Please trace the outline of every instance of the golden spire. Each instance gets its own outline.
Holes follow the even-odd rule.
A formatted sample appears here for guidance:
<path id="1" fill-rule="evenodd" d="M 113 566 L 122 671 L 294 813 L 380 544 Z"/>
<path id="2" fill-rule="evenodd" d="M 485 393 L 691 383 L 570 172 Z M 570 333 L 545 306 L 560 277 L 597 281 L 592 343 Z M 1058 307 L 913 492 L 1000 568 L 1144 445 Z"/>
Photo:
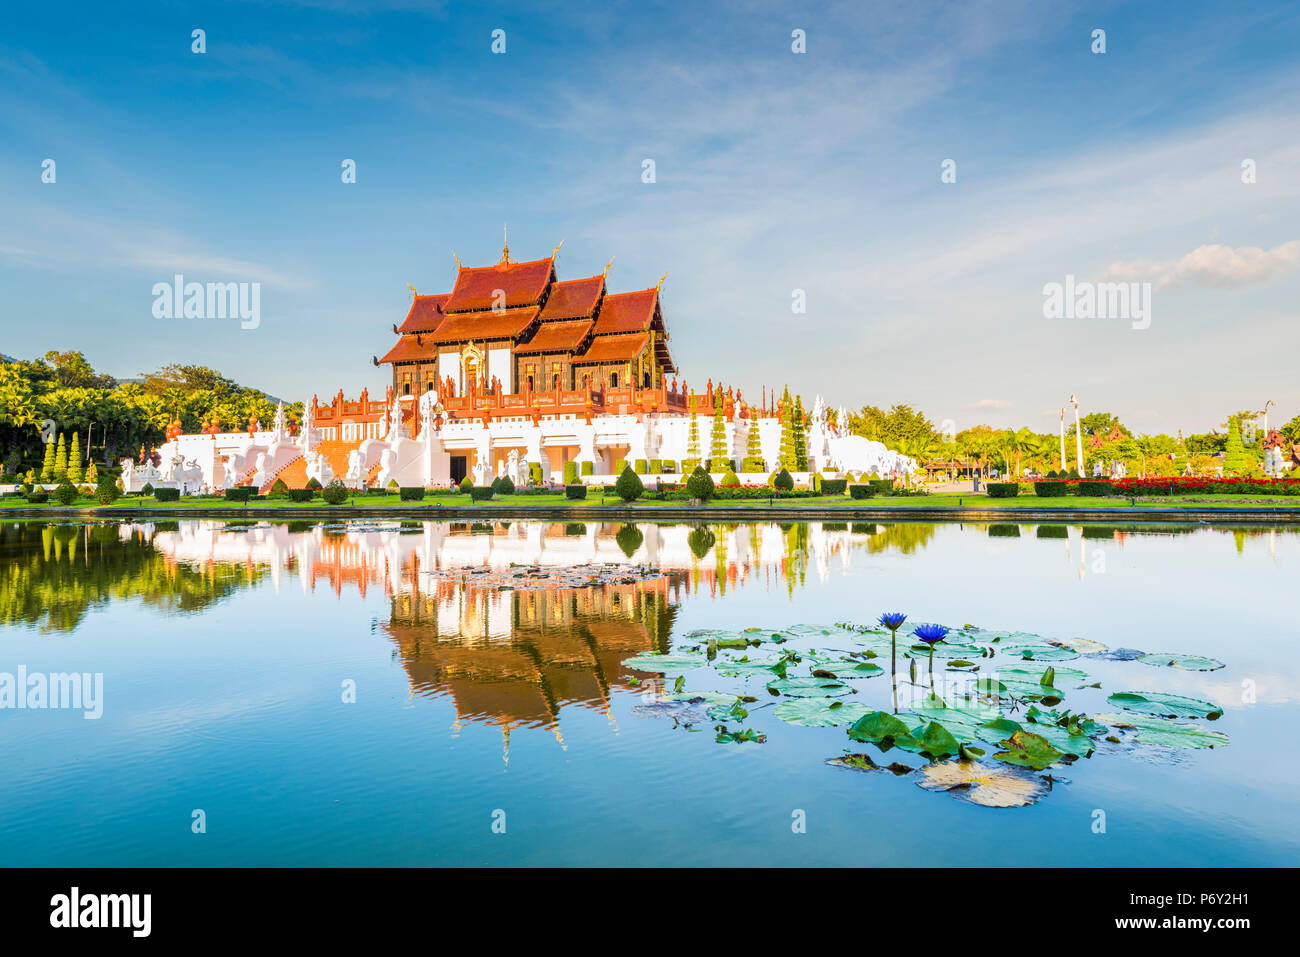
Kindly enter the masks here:
<path id="1" fill-rule="evenodd" d="M 664 283 L 668 274 L 669 273 L 665 272 L 656 285 L 656 290 L 657 292 L 661 291 Z"/>
<path id="2" fill-rule="evenodd" d="M 551 259 L 554 259 L 557 255 L 564 243 L 562 239 L 561 243 L 554 247 Z"/>
<path id="3" fill-rule="evenodd" d="M 614 257 L 611 258 L 604 269 L 602 276 L 606 278 L 614 261 Z"/>
<path id="4" fill-rule="evenodd" d="M 453 249 L 452 253 L 453 257 L 456 261 L 458 265 L 458 268 L 463 269 L 463 265 L 459 259 L 456 255 Z"/>

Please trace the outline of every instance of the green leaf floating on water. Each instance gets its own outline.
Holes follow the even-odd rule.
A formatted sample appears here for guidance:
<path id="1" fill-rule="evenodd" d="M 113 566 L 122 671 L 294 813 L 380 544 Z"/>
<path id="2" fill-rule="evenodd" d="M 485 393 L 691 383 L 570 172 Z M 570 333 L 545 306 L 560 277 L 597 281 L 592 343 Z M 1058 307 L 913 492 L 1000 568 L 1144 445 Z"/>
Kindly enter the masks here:
<path id="1" fill-rule="evenodd" d="M 1212 658 L 1191 655 L 1173 654 L 1146 654 L 1137 659 L 1140 663 L 1152 666 L 1173 668 L 1186 671 L 1214 671 L 1225 667 L 1224 663 Z"/>
<path id="2" fill-rule="evenodd" d="M 787 660 L 783 657 L 770 656 L 762 658 L 750 659 L 746 657 L 719 660 L 715 665 L 717 671 L 724 676 L 735 677 L 762 673 L 768 675 L 777 673 L 781 664 Z"/>
<path id="3" fill-rule="evenodd" d="M 853 690 L 843 683 L 833 679 L 807 677 L 782 678 L 766 684 L 768 689 L 790 697 L 837 697 L 850 694 Z"/>
<path id="4" fill-rule="evenodd" d="M 920 770 L 918 785 L 925 790 L 946 792 L 959 799 L 980 806 L 997 808 L 1020 807 L 1035 803 L 1049 792 L 1049 784 L 1037 775 L 1004 766 L 975 761 L 954 760 L 930 764 Z"/>
<path id="5" fill-rule="evenodd" d="M 901 749 L 911 751 L 936 760 L 957 755 L 959 748 L 959 742 L 945 727 L 937 722 L 932 721 L 922 727 L 915 728 L 907 738 L 896 738 L 894 744 Z"/>
<path id="6" fill-rule="evenodd" d="M 1001 742 L 1001 746 L 1007 750 L 994 754 L 994 759 L 1005 763 L 1037 770 L 1042 770 L 1058 762 L 1065 760 L 1067 756 L 1043 737 L 1030 731 L 1022 729 L 1016 732 L 1008 739 Z"/>
<path id="7" fill-rule="evenodd" d="M 829 759 L 825 763 L 834 766 L 859 771 L 888 771 L 898 776 L 906 775 L 912 773 L 913 768 L 901 763 L 896 762 L 886 766 L 877 765 L 868 754 L 856 753 Z"/>
<path id="8" fill-rule="evenodd" d="M 840 678 L 861 678 L 872 677 L 883 673 L 884 669 L 880 666 L 868 661 L 847 658 L 827 660 L 820 665 L 821 670 L 829 671 Z"/>
<path id="9" fill-rule="evenodd" d="M 886 740 L 893 741 L 901 737 L 910 737 L 911 729 L 899 718 L 887 712 L 879 711 L 870 711 L 857 720 L 848 731 L 849 737 L 858 741 L 878 744 Z"/>
<path id="10" fill-rule="evenodd" d="M 1121 692 L 1110 695 L 1107 701 L 1128 711 L 1158 716 L 1180 718 L 1200 718 L 1214 720 L 1222 716 L 1223 709 L 1212 703 L 1188 697 L 1158 692 Z"/>
<path id="11" fill-rule="evenodd" d="M 647 672 L 665 674 L 677 674 L 695 670 L 707 664 L 707 659 L 701 655 L 679 654 L 666 654 L 650 652 L 643 652 L 631 658 L 621 661 L 624 667 Z"/>
<path id="12" fill-rule="evenodd" d="M 1207 730 L 1197 725 L 1177 722 L 1161 718 L 1126 713 L 1097 715 L 1096 720 L 1123 729 L 1131 729 L 1135 732 L 1134 739 L 1139 744 L 1191 749 L 1220 747 L 1229 744 L 1228 736 L 1220 732 Z"/>
<path id="13" fill-rule="evenodd" d="M 777 717 L 793 725 L 819 727 L 849 725 L 855 722 L 870 711 L 869 707 L 861 703 L 824 698 L 790 698 L 778 704 L 773 710 Z"/>

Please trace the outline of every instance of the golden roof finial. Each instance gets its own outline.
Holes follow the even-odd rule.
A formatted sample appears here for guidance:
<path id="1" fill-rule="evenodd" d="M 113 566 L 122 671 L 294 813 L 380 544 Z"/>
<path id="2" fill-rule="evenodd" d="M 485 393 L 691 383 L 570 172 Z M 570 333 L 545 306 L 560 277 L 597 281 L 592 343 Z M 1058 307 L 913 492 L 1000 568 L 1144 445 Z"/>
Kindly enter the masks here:
<path id="1" fill-rule="evenodd" d="M 669 273 L 665 272 L 656 285 L 656 290 L 657 292 L 661 291 L 664 283 L 668 274 Z"/>
<path id="2" fill-rule="evenodd" d="M 453 249 L 452 253 L 453 257 L 456 261 L 458 265 L 458 268 L 463 269 L 463 265 L 459 259 L 456 255 Z"/>
<path id="3" fill-rule="evenodd" d="M 609 271 L 612 266 L 615 257 L 611 257 L 604 270 L 602 274 L 603 277 L 607 277 Z"/>
<path id="4" fill-rule="evenodd" d="M 508 243 L 508 224 L 503 224 L 503 243 L 502 262 L 508 264 L 510 261 Z"/>
<path id="5" fill-rule="evenodd" d="M 557 255 L 564 243 L 562 239 L 561 243 L 554 247 L 551 259 L 554 259 Z"/>
<path id="6" fill-rule="evenodd" d="M 412 290 L 413 298 L 418 297 L 418 293 L 414 286 L 407 284 L 409 289 Z"/>

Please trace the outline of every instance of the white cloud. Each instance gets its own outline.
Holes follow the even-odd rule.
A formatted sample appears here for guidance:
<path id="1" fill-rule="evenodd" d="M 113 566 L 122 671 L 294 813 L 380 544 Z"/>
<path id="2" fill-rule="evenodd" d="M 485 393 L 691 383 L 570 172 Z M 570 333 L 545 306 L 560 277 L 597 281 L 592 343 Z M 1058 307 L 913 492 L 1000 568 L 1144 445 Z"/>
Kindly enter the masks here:
<path id="1" fill-rule="evenodd" d="M 1234 248 L 1220 244 L 1202 245 L 1176 261 L 1154 262 L 1135 261 L 1112 263 L 1105 272 L 1104 279 L 1124 281 L 1147 280 L 1156 282 L 1157 288 L 1177 287 L 1185 282 L 1212 287 L 1240 286 L 1264 282 L 1300 264 L 1300 240 L 1291 240 L 1268 250 L 1253 246 Z"/>
<path id="2" fill-rule="evenodd" d="M 1006 409 L 1011 407 L 1013 403 L 1007 400 L 992 398 L 983 398 L 967 407 L 977 409 Z"/>

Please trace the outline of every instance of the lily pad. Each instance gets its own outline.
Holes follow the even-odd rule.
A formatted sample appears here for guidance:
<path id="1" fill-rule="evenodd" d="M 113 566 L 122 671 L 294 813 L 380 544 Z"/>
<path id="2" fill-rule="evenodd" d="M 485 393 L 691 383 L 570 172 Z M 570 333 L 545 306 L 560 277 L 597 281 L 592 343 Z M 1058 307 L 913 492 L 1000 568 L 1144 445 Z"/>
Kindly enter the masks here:
<path id="1" fill-rule="evenodd" d="M 959 748 L 959 743 L 952 733 L 942 725 L 933 721 L 921 727 L 914 729 L 908 737 L 895 739 L 895 745 L 904 750 L 911 751 L 936 760 L 957 755 Z"/>
<path id="2" fill-rule="evenodd" d="M 834 766 L 859 771 L 888 771 L 898 776 L 910 774 L 914 769 L 904 764 L 897 762 L 884 766 L 876 764 L 868 754 L 856 753 L 829 759 L 825 763 Z"/>
<path id="3" fill-rule="evenodd" d="M 1199 718 L 1215 720 L 1223 715 L 1223 709 L 1212 703 L 1188 697 L 1159 692 L 1119 692 L 1109 696 L 1108 701 L 1128 711 L 1164 717 L 1179 718 Z"/>
<path id="4" fill-rule="evenodd" d="M 1224 663 L 1212 658 L 1191 655 L 1175 654 L 1147 654 L 1137 659 L 1140 663 L 1158 667 L 1171 667 L 1179 670 L 1208 672 L 1218 670 L 1225 667 Z"/>
<path id="5" fill-rule="evenodd" d="M 849 728 L 848 733 L 849 737 L 857 741 L 880 744 L 887 741 L 891 743 L 897 739 L 910 737 L 911 729 L 895 715 L 880 711 L 872 711 L 866 713 Z"/>
<path id="6" fill-rule="evenodd" d="M 780 664 L 786 660 L 782 657 L 771 656 L 763 658 L 753 659 L 744 658 L 719 660 L 715 665 L 716 671 L 724 676 L 737 677 L 761 673 L 770 675 L 774 673 Z"/>
<path id="7" fill-rule="evenodd" d="M 1197 725 L 1126 713 L 1122 714 L 1098 715 L 1096 719 L 1119 728 L 1133 730 L 1135 743 L 1189 749 L 1222 747 L 1229 743 L 1228 737 L 1220 732 L 1207 730 Z"/>
<path id="8" fill-rule="evenodd" d="M 850 694 L 853 690 L 841 682 L 834 679 L 806 677 L 795 677 L 775 680 L 767 683 L 768 689 L 790 697 L 837 697 Z"/>
<path id="9" fill-rule="evenodd" d="M 819 663 L 819 668 L 832 673 L 840 679 L 847 679 L 872 677 L 883 673 L 884 669 L 880 666 L 868 661 L 848 658 L 842 658 Z"/>
<path id="10" fill-rule="evenodd" d="M 853 723 L 871 710 L 868 706 L 857 702 L 823 698 L 787 698 L 773 709 L 777 717 L 793 725 L 820 727 L 845 725 Z"/>
<path id="11" fill-rule="evenodd" d="M 708 660 L 703 656 L 684 654 L 669 654 L 650 652 L 643 652 L 633 657 L 622 661 L 622 666 L 636 670 L 664 674 L 679 674 L 695 670 L 706 665 Z"/>
<path id="12" fill-rule="evenodd" d="M 1042 770 L 1068 757 L 1043 737 L 1030 731 L 1022 729 L 1000 744 L 1007 750 L 995 754 L 994 759 L 1005 763 L 1037 770 Z"/>
<path id="13" fill-rule="evenodd" d="M 1070 649 L 1078 652 L 1082 655 L 1097 655 L 1107 652 L 1107 645 L 1094 640 L 1082 638 L 1070 638 L 1066 639 L 1049 639 L 1048 644 Z"/>
<path id="14" fill-rule="evenodd" d="M 981 806 L 997 808 L 1022 807 L 1035 803 L 1049 792 L 1049 784 L 1039 776 L 1005 766 L 972 761 L 950 761 L 931 764 L 921 769 L 918 785 L 926 790 L 946 792 L 961 800 Z"/>

